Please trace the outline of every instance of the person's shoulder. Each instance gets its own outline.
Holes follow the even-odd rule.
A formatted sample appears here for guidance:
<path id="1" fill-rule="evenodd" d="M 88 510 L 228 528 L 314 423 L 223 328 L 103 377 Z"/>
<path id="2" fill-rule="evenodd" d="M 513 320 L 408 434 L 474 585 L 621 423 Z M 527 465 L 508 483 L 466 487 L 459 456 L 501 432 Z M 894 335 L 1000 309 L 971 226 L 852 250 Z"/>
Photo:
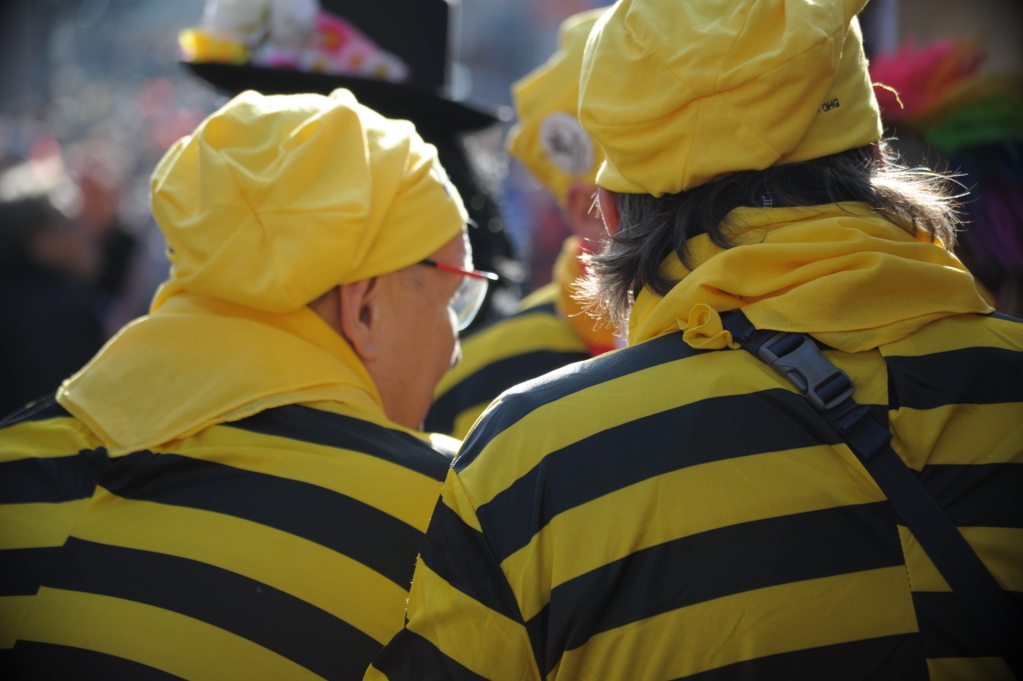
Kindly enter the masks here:
<path id="1" fill-rule="evenodd" d="M 0 421 L 0 506 L 8 510 L 19 508 L 20 504 L 54 504 L 82 500 L 92 496 L 97 478 L 109 464 L 107 450 L 87 426 L 69 413 L 51 396 L 32 404 Z"/>
<path id="2" fill-rule="evenodd" d="M 479 364 L 514 355 L 543 350 L 586 353 L 586 346 L 569 324 L 557 312 L 553 302 L 524 309 L 512 315 L 495 321 L 462 339 L 463 361 L 455 370 L 464 373 L 473 371 Z"/>
<path id="3" fill-rule="evenodd" d="M 889 391 L 889 408 L 908 407 L 914 410 L 958 410 L 965 404 L 973 405 L 974 413 L 987 412 L 988 423 L 1008 423 L 1000 414 L 1007 408 L 1018 410 L 1019 403 L 1023 403 L 1023 321 L 1001 314 L 987 315 L 955 315 L 931 322 L 902 340 L 880 347 L 888 369 Z"/>
<path id="4" fill-rule="evenodd" d="M 462 341 L 464 346 L 486 345 L 493 339 L 518 335 L 527 337 L 530 333 L 548 326 L 570 330 L 567 324 L 560 318 L 557 309 L 555 296 L 546 294 L 545 289 L 541 289 L 523 300 L 518 311 L 510 315 L 494 320 L 465 336 Z"/>
<path id="5" fill-rule="evenodd" d="M 487 411 L 467 438 L 455 463 L 456 470 L 464 469 L 497 440 L 505 441 L 501 449 L 537 446 L 544 447 L 539 440 L 567 437 L 578 438 L 606 423 L 606 414 L 617 410 L 617 406 L 623 399 L 641 410 L 655 410 L 661 392 L 652 387 L 664 383 L 661 371 L 666 365 L 687 363 L 691 359 L 716 354 L 693 349 L 684 342 L 679 331 L 640 344 L 567 366 L 521 384 L 503 393 Z"/>
<path id="6" fill-rule="evenodd" d="M 562 322 L 557 310 L 558 286 L 553 283 L 540 288 L 521 300 L 517 311 L 509 315 L 492 320 L 467 334 L 461 339 L 464 346 L 487 342 L 491 337 L 515 334 L 517 330 L 555 322 Z"/>
<path id="7" fill-rule="evenodd" d="M 1007 358 L 1014 357 L 1019 360 L 1023 358 L 1023 330 L 1023 320 L 995 312 L 986 315 L 974 314 L 953 315 L 929 323 L 900 341 L 884 346 L 882 351 L 885 356 L 917 356 L 968 350 L 990 348 L 1002 350 Z"/>
<path id="8" fill-rule="evenodd" d="M 51 457 L 77 453 L 82 450 L 100 448 L 100 442 L 82 422 L 77 419 L 58 403 L 54 395 L 36 401 L 10 414 L 0 418 L 0 460 L 34 457 Z"/>
<path id="9" fill-rule="evenodd" d="M 526 296 L 520 301 L 519 307 L 520 313 L 545 306 L 553 306 L 556 302 L 560 294 L 561 288 L 557 282 L 551 282 L 534 291 Z"/>

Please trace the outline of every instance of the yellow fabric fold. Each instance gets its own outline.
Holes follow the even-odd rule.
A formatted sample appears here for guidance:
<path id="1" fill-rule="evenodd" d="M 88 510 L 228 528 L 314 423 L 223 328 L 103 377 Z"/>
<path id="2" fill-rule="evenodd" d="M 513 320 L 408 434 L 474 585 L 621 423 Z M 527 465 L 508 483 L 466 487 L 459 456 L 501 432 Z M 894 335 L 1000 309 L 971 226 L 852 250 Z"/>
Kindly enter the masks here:
<path id="1" fill-rule="evenodd" d="M 287 404 L 318 401 L 339 401 L 383 416 L 381 401 L 370 375 L 348 344 L 311 310 L 305 307 L 277 315 L 182 291 L 178 285 L 169 281 L 161 289 L 153 312 L 126 327 L 106 345 L 88 365 L 64 383 L 58 393 L 58 402 L 84 423 L 104 442 L 112 456 L 156 448 L 195 434 L 211 426 L 244 418 L 266 409 Z"/>
<path id="2" fill-rule="evenodd" d="M 723 222 L 739 245 L 725 250 L 714 245 L 705 234 L 690 240 L 687 245 L 695 269 L 687 270 L 673 253 L 662 265 L 662 272 L 680 282 L 663 298 L 644 288 L 635 301 L 629 324 L 630 346 L 678 329 L 684 330 L 684 340 L 694 348 L 719 349 L 732 344 L 731 334 L 723 329 L 720 313 L 741 308 L 756 328 L 806 333 L 839 350 L 855 353 L 900 340 L 932 321 L 952 315 L 993 311 L 975 287 L 973 277 L 953 254 L 922 236 L 918 238 L 874 212 L 865 204 L 847 203 L 811 208 L 735 209 Z"/>
<path id="3" fill-rule="evenodd" d="M 592 356 L 597 356 L 618 347 L 615 330 L 586 312 L 582 303 L 575 297 L 580 292 L 579 285 L 584 275 L 582 263 L 579 258 L 582 254 L 579 237 L 573 236 L 566 239 L 553 268 L 553 278 L 559 287 L 555 307 L 560 316 L 565 319 L 583 341 Z"/>

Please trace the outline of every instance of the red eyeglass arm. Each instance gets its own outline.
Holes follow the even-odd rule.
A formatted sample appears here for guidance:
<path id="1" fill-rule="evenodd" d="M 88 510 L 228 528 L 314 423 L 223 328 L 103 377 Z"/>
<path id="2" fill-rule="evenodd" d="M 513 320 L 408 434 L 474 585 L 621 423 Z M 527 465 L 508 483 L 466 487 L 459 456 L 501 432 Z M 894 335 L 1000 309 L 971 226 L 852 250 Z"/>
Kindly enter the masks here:
<path id="1" fill-rule="evenodd" d="M 437 262 L 429 259 L 424 259 L 421 263 L 443 271 L 481 279 L 486 279 L 495 281 L 499 278 L 497 274 L 489 272 L 474 270 L 467 270 L 456 267 L 452 265 Z"/>

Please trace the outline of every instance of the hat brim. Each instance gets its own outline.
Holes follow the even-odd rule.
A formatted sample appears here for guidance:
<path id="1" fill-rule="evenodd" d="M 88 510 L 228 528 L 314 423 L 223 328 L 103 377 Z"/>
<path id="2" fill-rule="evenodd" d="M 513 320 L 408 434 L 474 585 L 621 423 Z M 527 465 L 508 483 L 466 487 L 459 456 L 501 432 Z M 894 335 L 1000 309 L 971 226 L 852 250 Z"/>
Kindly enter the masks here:
<path id="1" fill-rule="evenodd" d="M 463 133 L 484 129 L 500 120 L 495 114 L 463 103 L 450 100 L 414 86 L 347 76 L 253 66 L 206 62 L 181 62 L 194 73 L 217 89 L 233 95 L 246 90 L 254 90 L 266 95 L 279 94 L 317 93 L 326 95 L 339 88 L 350 89 L 360 102 L 389 118 L 410 120 L 419 127 L 427 127 L 440 132 Z"/>

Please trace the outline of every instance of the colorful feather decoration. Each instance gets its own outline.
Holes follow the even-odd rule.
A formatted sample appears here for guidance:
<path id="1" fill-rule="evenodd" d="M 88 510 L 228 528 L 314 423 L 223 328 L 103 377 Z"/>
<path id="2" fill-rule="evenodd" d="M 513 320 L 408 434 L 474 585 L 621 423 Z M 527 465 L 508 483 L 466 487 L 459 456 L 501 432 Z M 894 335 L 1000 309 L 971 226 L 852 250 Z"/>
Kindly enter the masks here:
<path id="1" fill-rule="evenodd" d="M 874 57 L 869 68 L 885 124 L 900 131 L 918 134 L 949 160 L 950 167 L 961 174 L 960 180 L 971 192 L 965 206 L 967 221 L 961 241 L 972 253 L 974 274 L 999 297 L 1019 302 L 1019 289 L 1023 281 L 1023 78 L 1017 75 L 980 72 L 986 57 L 978 38 L 941 41 L 918 49 L 908 41 L 893 53 Z"/>

